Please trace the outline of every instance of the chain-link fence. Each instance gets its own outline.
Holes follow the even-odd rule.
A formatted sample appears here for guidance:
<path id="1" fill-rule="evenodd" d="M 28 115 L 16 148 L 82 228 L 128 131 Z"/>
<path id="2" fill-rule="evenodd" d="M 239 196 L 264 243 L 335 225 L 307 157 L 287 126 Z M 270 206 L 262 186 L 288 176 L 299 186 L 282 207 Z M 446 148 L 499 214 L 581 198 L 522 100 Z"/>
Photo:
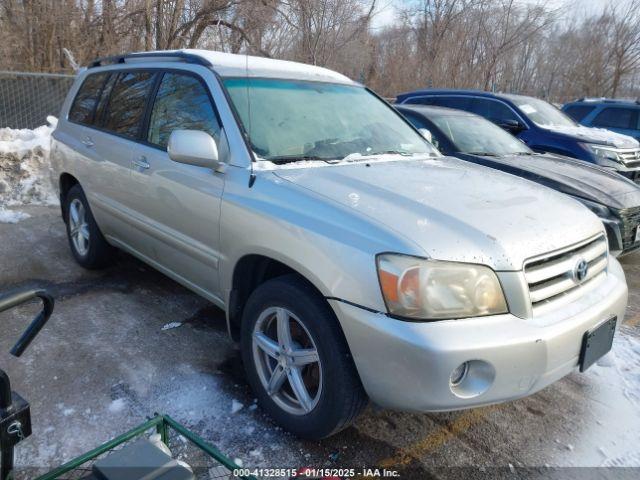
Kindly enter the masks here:
<path id="1" fill-rule="evenodd" d="M 0 71 L 0 128 L 6 127 L 15 128 L 34 128 L 46 123 L 46 115 L 58 115 L 67 93 L 73 82 L 74 76 L 70 75 L 35 73 L 10 72 Z"/>

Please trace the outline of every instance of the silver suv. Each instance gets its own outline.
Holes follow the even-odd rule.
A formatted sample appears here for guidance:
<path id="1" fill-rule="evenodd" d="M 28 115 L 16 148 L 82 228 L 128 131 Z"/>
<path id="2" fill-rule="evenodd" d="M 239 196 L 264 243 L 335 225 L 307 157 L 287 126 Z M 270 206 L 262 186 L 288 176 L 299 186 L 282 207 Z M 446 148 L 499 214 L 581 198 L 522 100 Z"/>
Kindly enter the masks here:
<path id="1" fill-rule="evenodd" d="M 59 179 L 62 210 L 73 256 L 85 268 L 99 268 L 109 263 L 115 248 L 126 250 L 225 310 L 231 337 L 240 342 L 247 378 L 263 408 L 288 430 L 308 439 L 328 436 L 350 424 L 370 399 L 383 407 L 416 411 L 445 411 L 495 403 L 530 395 L 576 369 L 583 370 L 608 351 L 627 304 L 627 288 L 621 266 L 609 256 L 602 222 L 578 202 L 546 188 L 500 172 L 439 155 L 422 136 L 389 105 L 362 86 L 335 72 L 302 64 L 206 51 L 185 50 L 134 54 L 97 61 L 79 75 L 65 103 L 53 137 L 52 157 Z"/>

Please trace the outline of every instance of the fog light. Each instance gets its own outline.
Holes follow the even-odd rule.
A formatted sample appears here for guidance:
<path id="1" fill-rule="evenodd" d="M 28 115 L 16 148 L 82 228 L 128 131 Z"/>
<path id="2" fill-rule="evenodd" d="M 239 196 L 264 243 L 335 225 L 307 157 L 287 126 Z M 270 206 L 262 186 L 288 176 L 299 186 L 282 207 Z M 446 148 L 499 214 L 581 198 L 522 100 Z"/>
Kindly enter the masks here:
<path id="1" fill-rule="evenodd" d="M 452 371 L 450 378 L 450 382 L 452 386 L 456 386 L 460 384 L 466 376 L 469 366 L 468 362 L 464 362 Z"/>

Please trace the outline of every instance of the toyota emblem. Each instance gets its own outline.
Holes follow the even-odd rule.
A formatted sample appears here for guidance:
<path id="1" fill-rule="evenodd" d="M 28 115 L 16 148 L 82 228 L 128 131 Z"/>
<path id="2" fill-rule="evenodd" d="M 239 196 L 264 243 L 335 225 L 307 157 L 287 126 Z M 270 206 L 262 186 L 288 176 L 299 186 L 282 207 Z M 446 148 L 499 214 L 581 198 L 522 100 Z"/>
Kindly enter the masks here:
<path id="1" fill-rule="evenodd" d="M 586 260 L 580 258 L 576 264 L 574 271 L 574 280 L 578 282 L 584 281 L 587 275 L 588 271 L 588 264 Z"/>

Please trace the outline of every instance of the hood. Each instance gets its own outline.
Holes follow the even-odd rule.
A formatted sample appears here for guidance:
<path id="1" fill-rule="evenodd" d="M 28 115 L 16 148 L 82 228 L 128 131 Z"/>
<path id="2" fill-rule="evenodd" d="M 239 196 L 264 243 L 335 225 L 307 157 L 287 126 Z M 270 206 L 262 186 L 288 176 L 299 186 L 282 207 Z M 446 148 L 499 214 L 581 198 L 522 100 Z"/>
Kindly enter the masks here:
<path id="1" fill-rule="evenodd" d="M 435 259 L 485 264 L 497 270 L 521 270 L 525 259 L 571 245 L 604 231 L 599 219 L 578 202 L 552 190 L 492 169 L 476 165 L 450 157 L 443 157 L 438 159 L 369 163 L 362 162 L 317 168 L 290 168 L 272 171 L 277 176 L 348 207 L 358 214 L 384 225 L 388 229 L 417 244 L 427 256 Z"/>
<path id="2" fill-rule="evenodd" d="M 569 136 L 578 141 L 582 142 L 600 144 L 623 149 L 640 148 L 640 143 L 632 137 L 601 128 L 593 128 L 580 125 L 574 126 L 538 126 L 539 128 L 565 136 Z"/>
<path id="3" fill-rule="evenodd" d="M 617 210 L 627 208 L 640 207 L 640 187 L 628 179 L 612 171 L 585 162 L 551 154 L 521 155 L 511 155 L 499 157 L 477 156 L 465 154 L 459 154 L 460 158 L 503 171 L 546 186 L 563 193 L 598 203 Z"/>

